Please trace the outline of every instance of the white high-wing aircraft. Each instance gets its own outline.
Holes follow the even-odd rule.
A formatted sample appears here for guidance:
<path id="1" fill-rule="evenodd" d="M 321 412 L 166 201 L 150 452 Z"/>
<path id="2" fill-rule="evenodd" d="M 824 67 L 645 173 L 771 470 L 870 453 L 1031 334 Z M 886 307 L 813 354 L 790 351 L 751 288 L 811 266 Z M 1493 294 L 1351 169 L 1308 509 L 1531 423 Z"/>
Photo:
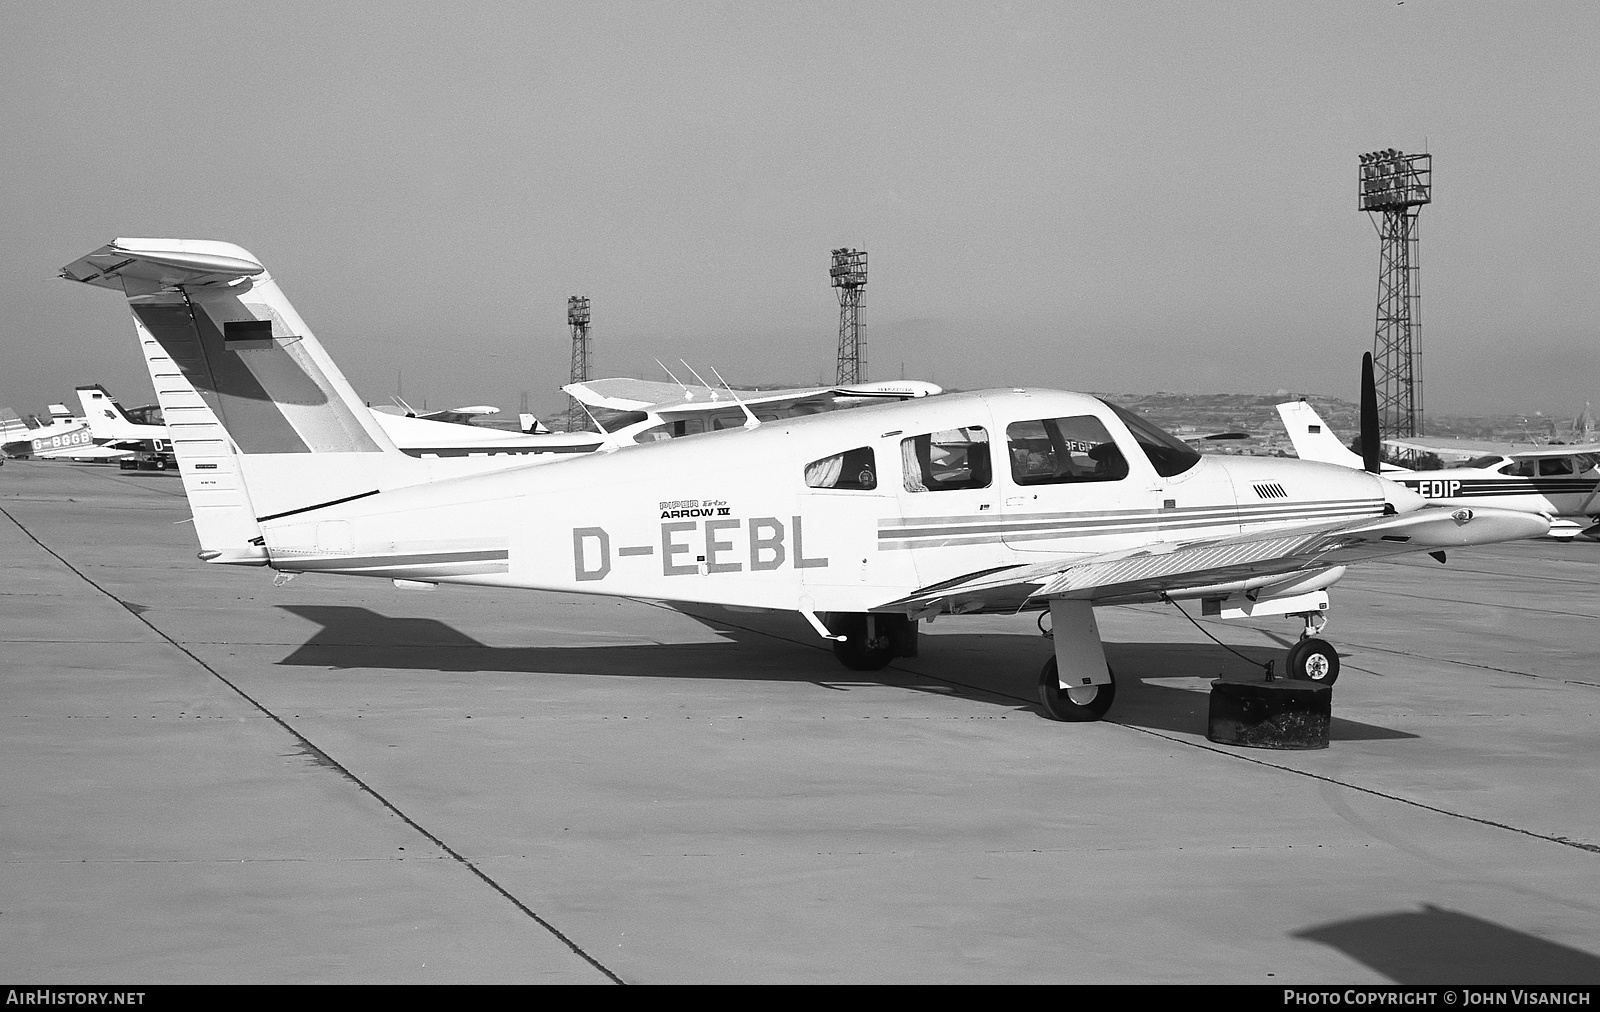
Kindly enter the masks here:
<path id="1" fill-rule="evenodd" d="M 604 435 L 594 433 L 517 432 L 436 419 L 435 417 L 388 412 L 380 409 L 369 413 L 400 450 L 415 456 L 493 456 L 499 458 L 498 466 L 510 466 L 530 462 L 548 462 L 570 454 L 591 452 L 603 447 Z"/>
<path id="2" fill-rule="evenodd" d="M 474 419 L 500 413 L 500 408 L 490 405 L 479 405 L 433 410 L 424 409 L 419 411 L 399 397 L 395 396 L 396 408 L 380 407 L 374 410 L 382 412 L 397 413 L 412 418 L 466 425 L 472 425 Z"/>
<path id="3" fill-rule="evenodd" d="M 200 240 L 120 239 L 64 267 L 61 276 L 125 293 L 172 436 L 205 562 L 387 578 L 402 584 L 460 583 L 798 611 L 852 669 L 873 669 L 914 650 L 916 620 L 977 611 L 1049 610 L 1055 650 L 1038 677 L 1042 707 L 1057 720 L 1092 720 L 1104 716 L 1116 693 L 1095 620 L 1095 605 L 1199 598 L 1207 615 L 1303 615 L 1308 632 L 1321 630 L 1329 587 L 1350 564 L 1394 555 L 1537 536 L 1549 529 L 1542 516 L 1495 509 L 1427 510 L 1420 496 L 1368 473 L 1292 459 L 1204 457 L 1134 414 L 1083 394 L 1029 388 L 961 393 L 821 414 L 567 458 L 551 464 L 486 471 L 475 457 L 414 457 L 395 448 L 260 263 L 238 245 Z M 1340 664 L 1333 646 L 1308 634 L 1288 652 L 1290 675 L 1332 682 Z"/>
<path id="4" fill-rule="evenodd" d="M 1600 515 L 1600 443 L 1528 445 L 1414 438 L 1384 440 L 1385 445 L 1445 456 L 1471 457 L 1463 465 L 1419 471 L 1384 462 L 1381 473 L 1440 506 L 1496 507 L 1544 514 L 1552 519 L 1550 537 L 1567 538 L 1588 533 Z M 1361 468 L 1364 460 L 1344 446 L 1307 402 L 1300 400 L 1276 405 L 1299 458 Z"/>
<path id="5" fill-rule="evenodd" d="M 877 381 L 858 384 L 754 391 L 617 377 L 567 384 L 561 389 L 586 407 L 623 413 L 607 421 L 613 441 L 642 443 L 749 425 L 749 421 L 768 422 L 849 407 L 942 394 L 942 388 L 926 381 L 910 380 Z"/>
<path id="6" fill-rule="evenodd" d="M 593 451 L 602 445 L 602 437 L 594 433 L 546 434 L 541 437 L 444 421 L 438 418 L 463 412 L 473 415 L 489 413 L 478 409 L 458 409 L 421 416 L 375 411 L 374 418 L 400 450 L 417 455 L 496 456 L 502 466 L 525 463 L 531 453 L 540 461 L 556 459 L 556 454 Z M 95 442 L 107 451 L 122 451 L 122 467 L 177 467 L 159 405 L 125 410 L 99 384 L 77 388 Z"/>

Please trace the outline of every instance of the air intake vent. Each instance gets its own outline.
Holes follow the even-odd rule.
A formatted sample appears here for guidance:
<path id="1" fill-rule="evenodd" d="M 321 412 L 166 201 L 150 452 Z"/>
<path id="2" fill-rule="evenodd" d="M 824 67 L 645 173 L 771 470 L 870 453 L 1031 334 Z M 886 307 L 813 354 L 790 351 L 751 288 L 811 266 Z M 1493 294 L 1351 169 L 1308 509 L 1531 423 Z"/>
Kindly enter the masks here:
<path id="1" fill-rule="evenodd" d="M 1256 483 L 1252 486 L 1259 498 L 1266 499 L 1288 499 L 1288 494 L 1281 484 L 1274 482 L 1272 483 Z"/>

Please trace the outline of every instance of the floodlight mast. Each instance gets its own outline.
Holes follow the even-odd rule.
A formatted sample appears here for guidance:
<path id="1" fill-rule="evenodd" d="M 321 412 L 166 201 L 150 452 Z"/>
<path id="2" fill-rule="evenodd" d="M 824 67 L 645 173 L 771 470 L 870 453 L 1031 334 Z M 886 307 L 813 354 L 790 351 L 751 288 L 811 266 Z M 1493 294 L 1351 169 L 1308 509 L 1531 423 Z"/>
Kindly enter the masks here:
<path id="1" fill-rule="evenodd" d="M 840 318 L 836 383 L 842 386 L 867 382 L 867 354 L 861 303 L 867 278 L 867 252 L 842 248 L 833 250 L 830 272 L 831 285 L 839 290 Z"/>
<path id="2" fill-rule="evenodd" d="M 1359 208 L 1368 213 L 1380 235 L 1380 270 L 1373 358 L 1381 438 L 1418 436 L 1424 434 L 1423 384 L 1421 366 L 1420 260 L 1418 219 L 1421 206 L 1431 202 L 1431 154 L 1406 154 L 1394 148 L 1360 155 Z"/>
<path id="3" fill-rule="evenodd" d="M 586 382 L 592 378 L 590 371 L 590 301 L 587 296 L 569 296 L 567 313 L 572 342 L 570 383 Z M 588 413 L 578 401 L 569 395 L 569 406 L 566 419 L 566 430 L 572 432 L 588 430 L 591 426 Z"/>

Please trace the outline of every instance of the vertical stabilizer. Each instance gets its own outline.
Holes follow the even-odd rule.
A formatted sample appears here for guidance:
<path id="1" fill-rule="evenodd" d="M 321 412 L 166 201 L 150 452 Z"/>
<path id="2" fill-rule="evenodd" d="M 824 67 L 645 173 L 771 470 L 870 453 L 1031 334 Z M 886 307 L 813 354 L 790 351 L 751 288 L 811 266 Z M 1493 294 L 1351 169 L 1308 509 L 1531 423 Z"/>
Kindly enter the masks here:
<path id="1" fill-rule="evenodd" d="M 204 559 L 221 562 L 265 564 L 258 520 L 314 509 L 321 505 L 427 479 L 420 462 L 398 452 L 267 272 L 249 252 L 233 244 L 202 240 L 120 239 L 63 268 L 61 277 L 123 292 L 127 300 L 193 511 Z"/>
<path id="2" fill-rule="evenodd" d="M 1276 404 L 1297 456 L 1303 460 L 1334 464 L 1357 469 L 1364 469 L 1363 459 L 1343 444 L 1308 402 L 1301 400 Z"/>
<path id="3" fill-rule="evenodd" d="M 99 383 L 76 388 L 83 414 L 97 443 L 128 440 L 159 438 L 150 432 L 151 426 L 141 426 L 131 420 L 118 402 Z"/>

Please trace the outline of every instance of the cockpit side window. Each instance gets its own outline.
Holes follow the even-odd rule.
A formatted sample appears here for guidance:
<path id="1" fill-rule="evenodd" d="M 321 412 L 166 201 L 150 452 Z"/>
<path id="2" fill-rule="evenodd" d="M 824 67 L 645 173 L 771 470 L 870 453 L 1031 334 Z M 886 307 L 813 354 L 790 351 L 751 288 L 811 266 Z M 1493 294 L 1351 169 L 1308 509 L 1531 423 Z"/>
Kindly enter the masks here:
<path id="1" fill-rule="evenodd" d="M 1031 485 L 1120 480 L 1129 475 L 1127 462 L 1101 421 L 1093 416 L 1071 416 L 1013 423 L 1007 427 L 1007 446 L 1013 480 L 1019 485 Z"/>
<path id="2" fill-rule="evenodd" d="M 905 438 L 901 443 L 901 454 L 904 473 L 904 487 L 911 492 L 937 491 L 989 487 L 992 473 L 987 432 L 982 426 L 970 426 Z"/>
<path id="3" fill-rule="evenodd" d="M 1574 474 L 1571 457 L 1540 458 L 1539 465 L 1539 475 L 1544 476 L 1557 476 Z"/>
<path id="4" fill-rule="evenodd" d="M 861 447 L 815 461 L 806 466 L 804 473 L 806 485 L 812 488 L 870 490 L 877 488 L 875 457 L 872 447 Z"/>
<path id="5" fill-rule="evenodd" d="M 1159 427 L 1128 410 L 1103 401 L 1125 423 L 1158 474 L 1164 477 L 1173 477 L 1190 469 L 1200 462 L 1201 456 L 1180 439 L 1167 433 Z"/>

